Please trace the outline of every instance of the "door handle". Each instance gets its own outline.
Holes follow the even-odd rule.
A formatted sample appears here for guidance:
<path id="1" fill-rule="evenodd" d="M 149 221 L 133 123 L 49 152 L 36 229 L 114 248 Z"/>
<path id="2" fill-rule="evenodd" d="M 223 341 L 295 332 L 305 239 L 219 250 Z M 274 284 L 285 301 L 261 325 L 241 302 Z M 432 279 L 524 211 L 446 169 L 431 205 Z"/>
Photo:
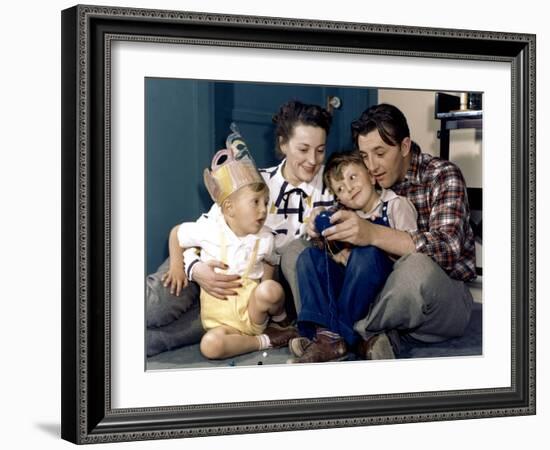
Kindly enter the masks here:
<path id="1" fill-rule="evenodd" d="M 342 106 L 342 102 L 340 98 L 337 96 L 327 96 L 327 108 L 326 106 L 327 111 L 331 114 L 333 114 L 334 109 L 338 109 Z"/>

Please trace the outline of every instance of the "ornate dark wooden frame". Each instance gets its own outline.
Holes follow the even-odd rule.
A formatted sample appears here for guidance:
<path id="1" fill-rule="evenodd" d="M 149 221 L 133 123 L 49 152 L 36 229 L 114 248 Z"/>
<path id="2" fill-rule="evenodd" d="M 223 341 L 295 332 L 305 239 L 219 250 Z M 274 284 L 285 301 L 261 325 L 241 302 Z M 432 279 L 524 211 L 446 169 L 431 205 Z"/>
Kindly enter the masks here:
<path id="1" fill-rule="evenodd" d="M 535 414 L 535 35 L 524 34 L 244 16 L 90 6 L 76 6 L 62 12 L 62 438 L 77 443 L 90 443 L 323 428 Z M 276 49 L 495 61 L 511 64 L 512 206 L 512 295 L 511 386 L 505 388 L 290 400 L 130 409 L 111 409 L 110 307 L 110 47 L 114 40 L 230 46 Z"/>

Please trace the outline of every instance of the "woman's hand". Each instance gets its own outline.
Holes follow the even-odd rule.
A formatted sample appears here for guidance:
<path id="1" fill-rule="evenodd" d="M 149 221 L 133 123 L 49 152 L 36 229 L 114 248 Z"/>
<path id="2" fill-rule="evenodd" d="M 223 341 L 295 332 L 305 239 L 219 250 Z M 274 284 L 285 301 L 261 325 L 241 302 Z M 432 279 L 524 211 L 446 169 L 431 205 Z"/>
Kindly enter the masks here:
<path id="1" fill-rule="evenodd" d="M 187 286 L 188 282 L 185 272 L 182 267 L 170 267 L 168 271 L 162 275 L 161 280 L 164 284 L 164 287 L 170 287 L 170 293 L 173 295 L 179 296 L 183 288 Z"/>
<path id="2" fill-rule="evenodd" d="M 193 280 L 197 282 L 200 286 L 203 289 L 211 295 L 222 300 L 227 300 L 228 296 L 238 295 L 235 290 L 242 286 L 240 282 L 240 275 L 228 275 L 216 272 L 213 268 L 227 269 L 227 267 L 222 261 L 211 261 L 207 262 L 200 262 L 196 264 L 193 269 Z"/>
<path id="3" fill-rule="evenodd" d="M 340 210 L 331 215 L 331 223 L 334 225 L 324 231 L 323 236 L 330 241 L 336 241 L 347 242 L 357 246 L 362 246 L 371 245 L 375 225 L 366 220 L 362 219 L 353 211 Z"/>

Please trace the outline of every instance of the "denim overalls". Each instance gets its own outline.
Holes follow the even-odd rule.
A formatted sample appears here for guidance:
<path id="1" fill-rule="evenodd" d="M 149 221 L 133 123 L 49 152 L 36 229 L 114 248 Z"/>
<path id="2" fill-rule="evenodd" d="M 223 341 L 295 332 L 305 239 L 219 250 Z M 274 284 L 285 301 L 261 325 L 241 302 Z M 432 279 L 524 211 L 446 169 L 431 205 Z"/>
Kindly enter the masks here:
<path id="1" fill-rule="evenodd" d="M 362 247 L 353 247 L 346 266 L 335 262 L 325 250 L 311 247 L 303 251 L 297 262 L 297 271 L 302 307 L 298 317 L 298 327 L 301 334 L 311 338 L 315 331 L 315 325 L 326 328 L 341 335 L 349 345 L 353 345 L 359 336 L 353 329 L 354 323 L 367 315 L 370 306 L 384 285 L 392 270 L 393 263 L 384 251 L 371 245 Z M 370 221 L 376 224 L 390 226 L 387 212 L 388 202 L 383 202 L 382 207 L 382 216 Z"/>

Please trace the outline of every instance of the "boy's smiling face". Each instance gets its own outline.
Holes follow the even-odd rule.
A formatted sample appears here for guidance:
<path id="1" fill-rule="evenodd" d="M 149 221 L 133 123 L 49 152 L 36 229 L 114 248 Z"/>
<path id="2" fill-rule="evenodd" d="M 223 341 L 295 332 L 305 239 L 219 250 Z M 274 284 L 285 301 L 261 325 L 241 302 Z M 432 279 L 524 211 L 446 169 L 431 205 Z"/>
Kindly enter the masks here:
<path id="1" fill-rule="evenodd" d="M 379 197 L 374 188 L 375 181 L 363 164 L 349 163 L 341 169 L 341 178 L 337 179 L 330 175 L 330 187 L 340 203 L 349 208 L 355 210 L 360 210 L 364 212 L 369 212 L 376 204 Z"/>

